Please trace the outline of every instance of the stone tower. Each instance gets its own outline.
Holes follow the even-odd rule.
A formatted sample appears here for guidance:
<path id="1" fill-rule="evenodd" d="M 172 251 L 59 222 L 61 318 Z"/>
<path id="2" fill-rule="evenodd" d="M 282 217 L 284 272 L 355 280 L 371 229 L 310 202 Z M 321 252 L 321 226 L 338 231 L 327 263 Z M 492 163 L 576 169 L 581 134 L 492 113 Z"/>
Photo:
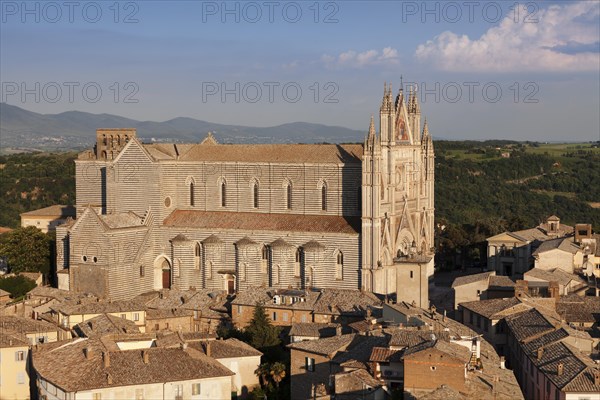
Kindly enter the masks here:
<path id="1" fill-rule="evenodd" d="M 399 270 L 409 263 L 413 262 L 425 268 L 422 275 L 431 278 L 433 274 L 434 196 L 434 155 L 432 141 L 426 121 L 421 132 L 421 115 L 419 102 L 415 90 L 411 86 L 407 100 L 401 87 L 394 100 L 391 86 L 384 85 L 384 92 L 380 110 L 380 133 L 376 135 L 373 118 L 365 142 L 362 169 L 362 288 L 366 290 L 384 294 L 400 292 L 411 283 L 398 282 Z"/>

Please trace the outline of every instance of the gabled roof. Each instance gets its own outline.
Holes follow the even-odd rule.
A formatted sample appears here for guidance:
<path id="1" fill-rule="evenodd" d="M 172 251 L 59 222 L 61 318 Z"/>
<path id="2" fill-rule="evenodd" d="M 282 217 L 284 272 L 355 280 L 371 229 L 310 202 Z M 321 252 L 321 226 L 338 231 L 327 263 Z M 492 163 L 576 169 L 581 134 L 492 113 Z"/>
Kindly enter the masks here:
<path id="1" fill-rule="evenodd" d="M 119 317 L 108 314 L 103 314 L 78 324 L 73 329 L 83 336 L 87 337 L 100 336 L 107 334 L 117 334 L 140 333 L 139 327 L 132 321 Z"/>
<path id="2" fill-rule="evenodd" d="M 481 281 L 486 281 L 491 277 L 489 276 L 495 275 L 495 271 L 486 272 L 474 274 L 458 277 L 454 280 L 452 284 L 452 288 L 454 288 L 465 285 Z"/>
<path id="3" fill-rule="evenodd" d="M 459 361 L 466 364 L 469 360 L 471 356 L 471 352 L 464 346 L 457 344 L 440 340 L 436 340 L 434 341 L 429 341 L 407 349 L 404 353 L 404 358 L 407 359 L 413 358 L 418 353 L 430 351 L 433 349 L 447 354 Z"/>
<path id="4" fill-rule="evenodd" d="M 363 155 L 363 144 L 218 144 L 214 145 L 197 144 L 188 146 L 176 145 L 183 150 L 178 160 L 187 161 L 241 162 L 262 163 L 266 162 L 279 163 L 330 163 L 341 164 L 360 163 Z"/>
<path id="5" fill-rule="evenodd" d="M 287 346 L 289 348 L 293 350 L 298 350 L 318 354 L 329 357 L 333 357 L 338 352 L 343 350 L 352 343 L 356 341 L 362 341 L 366 337 L 354 334 L 345 334 L 343 335 L 335 336 L 316 340 L 312 340 L 293 343 Z"/>
<path id="6" fill-rule="evenodd" d="M 517 233 L 509 232 L 507 231 L 491 237 L 487 239 L 488 242 L 493 241 L 516 241 L 524 243 L 528 243 L 528 239 L 522 236 L 521 236 Z"/>
<path id="7" fill-rule="evenodd" d="M 574 243 L 574 239 L 570 236 L 571 237 L 563 237 L 555 239 L 547 240 L 540 244 L 540 245 L 533 253 L 534 256 L 546 252 L 554 250 L 561 250 L 572 254 L 576 254 L 579 250 L 580 252 L 580 247 Z"/>
<path id="8" fill-rule="evenodd" d="M 332 323 L 293 323 L 288 336 L 298 336 L 320 338 L 335 336 L 337 328 L 342 326 L 340 324 Z"/>
<path id="9" fill-rule="evenodd" d="M 491 317 L 498 313 L 514 307 L 521 303 L 516 297 L 509 297 L 511 298 L 489 299 L 475 301 L 465 302 L 458 304 L 463 308 L 467 309 L 487 318 L 494 319 Z"/>
<path id="10" fill-rule="evenodd" d="M 543 334 L 545 334 L 555 330 L 555 326 L 536 309 L 533 308 L 529 310 L 515 315 L 508 316 L 505 320 L 507 324 L 517 341 L 522 341 L 535 339 Z"/>
<path id="11" fill-rule="evenodd" d="M 170 348 L 153 347 L 141 350 L 128 350 L 118 351 L 116 347 L 97 339 L 77 339 L 72 341 L 57 343 L 48 348 L 42 347 L 33 353 L 33 366 L 41 377 L 68 392 L 98 389 L 102 388 L 193 380 L 217 377 L 227 377 L 235 374 L 215 360 L 194 349 Z M 103 360 L 107 355 L 110 360 L 109 366 L 105 366 Z M 85 356 L 84 349 L 92 350 L 90 358 Z M 144 352 L 146 352 L 148 363 L 144 362 Z"/>
<path id="12" fill-rule="evenodd" d="M 68 217 L 75 217 L 76 213 L 75 207 L 71 205 L 53 205 L 51 206 L 26 212 L 20 214 L 21 216 L 30 217 L 51 217 L 64 219 Z"/>
<path id="13" fill-rule="evenodd" d="M 528 277 L 531 277 L 543 280 L 548 282 L 555 281 L 562 285 L 568 285 L 571 281 L 575 281 L 579 283 L 585 283 L 578 275 L 568 273 L 559 268 L 554 269 L 550 270 L 546 270 L 539 268 L 534 268 L 524 273 L 524 278 L 526 281 Z"/>
<path id="14" fill-rule="evenodd" d="M 502 276 L 496 276 L 494 275 L 489 277 L 489 287 L 500 288 L 513 288 L 515 287 L 515 283 L 510 277 L 501 275 Z"/>
<path id="15" fill-rule="evenodd" d="M 246 343 L 234 338 L 230 338 L 225 340 L 213 340 L 202 342 L 190 342 L 189 345 L 207 355 L 207 347 L 210 346 L 210 357 L 217 359 L 253 357 L 261 356 L 264 354 Z"/>

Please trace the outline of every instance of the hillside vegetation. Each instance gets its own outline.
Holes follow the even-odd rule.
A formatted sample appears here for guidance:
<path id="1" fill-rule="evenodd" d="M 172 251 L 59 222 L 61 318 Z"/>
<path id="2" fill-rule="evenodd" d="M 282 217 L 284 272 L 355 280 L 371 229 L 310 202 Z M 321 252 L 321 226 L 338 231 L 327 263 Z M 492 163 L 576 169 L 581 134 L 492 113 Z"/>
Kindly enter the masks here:
<path id="1" fill-rule="evenodd" d="M 525 143 L 499 141 L 483 142 L 464 142 L 436 141 L 436 191 L 435 195 L 438 259 L 437 266 L 450 268 L 460 265 L 485 264 L 485 238 L 507 230 L 517 230 L 536 226 L 552 214 L 558 215 L 565 224 L 590 223 L 597 229 L 600 225 L 600 208 L 593 208 L 599 206 L 600 198 L 600 150 L 596 144 L 584 144 L 580 145 Z"/>

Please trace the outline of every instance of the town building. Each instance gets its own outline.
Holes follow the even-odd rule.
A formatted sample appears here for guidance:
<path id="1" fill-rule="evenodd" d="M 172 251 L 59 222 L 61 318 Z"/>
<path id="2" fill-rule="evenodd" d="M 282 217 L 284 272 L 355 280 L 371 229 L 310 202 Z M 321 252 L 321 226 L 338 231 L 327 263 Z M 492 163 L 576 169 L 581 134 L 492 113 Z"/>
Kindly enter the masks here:
<path id="1" fill-rule="evenodd" d="M 272 288 L 255 288 L 238 293 L 231 303 L 232 322 L 238 328 L 245 328 L 252 319 L 257 304 L 262 304 L 268 317 L 275 326 L 291 326 L 296 323 L 338 323 L 346 326 L 351 323 L 362 320 L 371 315 L 381 315 L 381 309 L 382 301 L 373 293 L 354 290 L 334 289 L 310 290 L 276 289 Z"/>
<path id="2" fill-rule="evenodd" d="M 586 281 L 585 281 L 577 275 L 569 272 L 565 272 L 562 268 L 548 269 L 544 269 L 536 267 L 524 273 L 524 279 L 532 286 L 536 283 L 542 283 L 544 287 L 549 287 L 551 281 L 558 283 L 559 294 L 565 296 L 571 294 L 577 294 L 581 296 L 585 295 L 589 287 Z"/>
<path id="3" fill-rule="evenodd" d="M 230 370 L 235 374 L 232 378 L 232 394 L 234 393 L 241 398 L 246 398 L 248 394 L 255 388 L 260 386 L 258 375 L 255 372 L 260 365 L 262 353 L 251 346 L 235 338 L 223 340 L 209 340 L 201 342 L 188 342 L 189 346 L 199 350 L 208 356 L 216 360 Z"/>
<path id="4" fill-rule="evenodd" d="M 174 346 L 160 346 L 157 338 L 146 335 L 136 337 L 103 337 L 98 339 L 80 338 L 65 342 L 58 342 L 53 345 L 41 346 L 33 352 L 32 365 L 35 371 L 38 398 L 53 400 L 69 398 L 98 399 L 206 399 L 214 400 L 231 398 L 233 372 L 216 360 L 185 344 L 175 340 Z"/>
<path id="5" fill-rule="evenodd" d="M 517 314 L 507 317 L 509 358 L 512 368 L 524 394 L 525 398 L 556 399 L 600 399 L 600 370 L 597 364 L 593 362 L 588 353 L 583 352 L 577 339 L 547 317 L 535 309 L 526 312 Z"/>
<path id="6" fill-rule="evenodd" d="M 30 377 L 32 373 L 30 366 L 30 350 L 33 345 L 55 342 L 57 338 L 57 330 L 55 326 L 46 322 L 10 315 L 0 315 L 0 399 L 21 400 L 30 398 Z"/>
<path id="7" fill-rule="evenodd" d="M 487 265 L 489 270 L 496 271 L 497 275 L 502 275 L 521 279 L 524 273 L 534 267 L 534 261 L 532 255 L 537 248 L 544 242 L 553 239 L 561 238 L 570 235 L 574 232 L 574 228 L 570 226 L 560 223 L 560 219 L 553 215 L 548 218 L 545 222 L 534 228 L 511 232 L 505 232 L 491 237 L 487 239 L 488 244 L 487 251 Z"/>
<path id="8" fill-rule="evenodd" d="M 0 394 L 3 399 L 17 400 L 30 399 L 29 379 L 27 366 L 29 357 L 29 342 L 21 335 L 3 331 L 0 335 Z"/>
<path id="9" fill-rule="evenodd" d="M 497 276 L 495 271 L 490 271 L 477 274 L 468 275 L 456 278 L 452 284 L 452 292 L 454 300 L 454 309 L 456 310 L 459 304 L 464 302 L 496 298 L 514 297 L 514 288 L 515 284 L 509 277 L 503 276 Z"/>
<path id="10" fill-rule="evenodd" d="M 56 229 L 56 226 L 66 222 L 68 218 L 76 218 L 76 211 L 74 206 L 66 205 L 53 205 L 41 209 L 25 212 L 20 214 L 21 220 L 21 227 L 33 226 L 41 230 L 42 232 L 47 233 Z"/>
<path id="11" fill-rule="evenodd" d="M 161 288 L 226 290 L 230 293 L 262 285 L 281 289 L 336 288 L 388 294 L 397 293 L 403 300 L 427 306 L 427 289 L 433 275 L 434 157 L 432 140 L 426 121 L 421 128 L 421 112 L 416 93 L 411 90 L 407 97 L 401 89 L 394 99 L 391 88 L 386 85 L 379 115 L 379 135 L 372 119 L 363 144 L 275 144 L 255 145 L 219 144 L 211 134 L 200 143 L 187 144 L 163 143 L 144 144 L 137 138 L 135 129 L 97 129 L 95 149 L 80 154 L 76 162 L 76 220 L 70 220 L 57 228 L 58 275 L 72 291 L 120 300 Z"/>
<path id="12" fill-rule="evenodd" d="M 339 335 L 342 328 L 341 324 L 331 323 L 314 323 L 310 322 L 308 323 L 293 323 L 288 335 L 291 343 L 319 339 Z"/>
<path id="13" fill-rule="evenodd" d="M 465 398 L 478 398 L 517 399 L 522 398 L 518 384 L 511 371 L 505 368 L 502 361 L 488 343 L 478 339 L 474 332 L 468 336 L 457 336 L 450 330 L 427 324 L 423 321 L 421 327 L 389 327 L 367 335 L 347 334 L 310 341 L 297 342 L 289 345 L 291 352 L 291 382 L 293 399 L 342 397 L 349 392 L 355 397 L 364 394 L 370 398 L 378 398 L 381 389 L 387 397 L 403 393 L 404 398 L 423 399 L 441 387 L 449 387 Z M 339 385 L 352 373 L 360 375 L 344 385 Z M 361 392 L 356 384 L 362 382 L 366 384 Z M 421 310 L 422 316 L 429 313 L 425 310 Z M 470 331 L 466 327 L 461 331 Z"/>

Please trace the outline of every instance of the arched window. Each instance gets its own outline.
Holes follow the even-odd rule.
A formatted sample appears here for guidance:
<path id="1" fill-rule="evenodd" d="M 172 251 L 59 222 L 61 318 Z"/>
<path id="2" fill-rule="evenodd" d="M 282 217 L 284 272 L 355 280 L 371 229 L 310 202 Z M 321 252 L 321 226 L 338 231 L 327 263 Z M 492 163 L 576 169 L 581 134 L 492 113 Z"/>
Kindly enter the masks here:
<path id="1" fill-rule="evenodd" d="M 327 188 L 326 184 L 323 184 L 321 188 L 321 206 L 323 211 L 326 211 L 327 209 Z"/>
<path id="2" fill-rule="evenodd" d="M 339 251 L 336 256 L 335 278 L 337 280 L 342 280 L 343 278 L 343 252 Z"/>
<path id="3" fill-rule="evenodd" d="M 212 273 L 213 265 L 212 261 L 209 261 L 206 266 L 206 279 L 212 279 Z"/>
<path id="4" fill-rule="evenodd" d="M 300 248 L 297 248 L 295 254 L 294 272 L 294 276 L 296 277 L 300 277 L 301 273 L 301 252 Z"/>
<path id="5" fill-rule="evenodd" d="M 287 210 L 292 209 L 292 188 L 291 184 L 288 184 L 286 188 L 286 200 Z"/>
<path id="6" fill-rule="evenodd" d="M 258 208 L 259 206 L 259 188 L 258 183 L 255 182 L 253 185 L 253 206 L 254 208 Z"/>
<path id="7" fill-rule="evenodd" d="M 281 267 L 278 265 L 276 265 L 272 270 L 273 274 L 272 278 L 273 284 L 278 284 L 280 283 Z"/>
<path id="8" fill-rule="evenodd" d="M 192 207 L 195 205 L 194 190 L 195 189 L 194 184 L 193 182 L 190 182 L 189 187 L 189 202 Z"/>
<path id="9" fill-rule="evenodd" d="M 107 139 L 106 135 L 103 135 L 103 145 L 107 146 L 105 145 L 107 145 Z"/>
<path id="10" fill-rule="evenodd" d="M 221 207 L 226 207 L 226 184 L 227 183 L 223 182 L 221 184 Z"/>
<path id="11" fill-rule="evenodd" d="M 267 245 L 262 247 L 261 258 L 261 273 L 264 274 L 268 274 L 268 249 Z"/>
<path id="12" fill-rule="evenodd" d="M 196 270 L 200 269 L 201 259 L 201 248 L 199 243 L 196 243 L 195 249 L 194 260 L 194 267 Z"/>

